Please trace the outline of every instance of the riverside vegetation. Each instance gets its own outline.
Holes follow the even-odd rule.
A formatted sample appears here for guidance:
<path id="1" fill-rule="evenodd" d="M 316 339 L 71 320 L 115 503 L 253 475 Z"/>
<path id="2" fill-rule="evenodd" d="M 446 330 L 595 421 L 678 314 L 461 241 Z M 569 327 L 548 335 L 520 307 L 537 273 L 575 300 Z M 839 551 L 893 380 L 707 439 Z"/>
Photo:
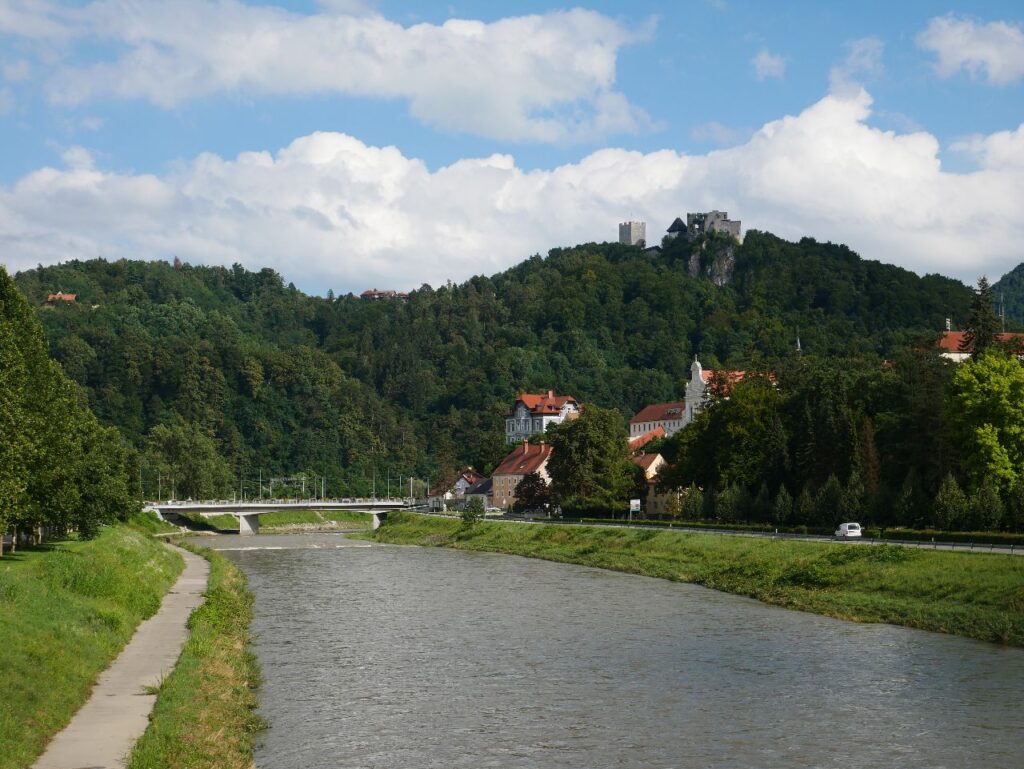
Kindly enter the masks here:
<path id="1" fill-rule="evenodd" d="M 240 570 L 221 555 L 211 550 L 190 548 L 210 561 L 211 569 L 205 602 L 189 618 L 190 635 L 174 670 L 161 684 L 149 726 L 132 751 L 127 769 L 161 769 L 166 766 L 181 769 L 247 769 L 253 766 L 253 737 L 264 725 L 255 712 L 257 701 L 255 689 L 259 682 L 259 668 L 249 646 L 249 625 L 252 618 L 253 597 Z"/>
<path id="2" fill-rule="evenodd" d="M 391 515 L 372 537 L 381 542 L 499 552 L 585 565 L 697 584 L 785 607 L 860 622 L 883 622 L 1024 647 L 1024 559 L 1012 556 L 920 550 L 889 545 L 839 545 L 648 530 L 485 522 L 466 524 L 455 520 L 404 513 Z"/>
<path id="3" fill-rule="evenodd" d="M 156 613 L 163 596 L 183 569 L 182 558 L 143 531 L 155 524 L 147 523 L 143 528 L 121 525 L 102 529 L 94 540 L 62 540 L 45 546 L 24 549 L 0 562 L 0 647 L 3 651 L 3 667 L 0 681 L 0 769 L 24 769 L 41 753 L 51 737 L 63 728 L 86 699 L 95 679 L 112 661 L 132 635 L 138 623 Z"/>

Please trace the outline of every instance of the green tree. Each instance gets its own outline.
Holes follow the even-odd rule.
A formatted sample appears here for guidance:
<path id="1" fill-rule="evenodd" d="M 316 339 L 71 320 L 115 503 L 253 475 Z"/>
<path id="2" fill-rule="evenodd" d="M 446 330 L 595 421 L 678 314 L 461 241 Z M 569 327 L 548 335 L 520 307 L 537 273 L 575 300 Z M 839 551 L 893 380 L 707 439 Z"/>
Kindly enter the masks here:
<path id="1" fill-rule="evenodd" d="M 991 479 L 1001 491 L 1009 490 L 1018 482 L 1024 463 L 1024 367 L 1013 357 L 996 350 L 989 350 L 975 359 L 962 364 L 954 375 L 947 407 L 949 417 L 960 440 L 965 470 L 974 487 L 978 488 L 985 479 Z"/>
<path id="2" fill-rule="evenodd" d="M 461 518 L 464 524 L 470 525 L 479 520 L 485 515 L 485 507 L 482 499 L 478 496 L 472 496 L 466 503 L 461 514 Z"/>
<path id="3" fill-rule="evenodd" d="M 693 483 L 688 488 L 684 490 L 681 502 L 681 514 L 683 519 L 689 521 L 700 521 L 704 516 L 704 505 L 705 503 L 703 491 Z"/>
<path id="4" fill-rule="evenodd" d="M 771 520 L 773 524 L 781 525 L 787 523 L 793 515 L 793 500 L 791 496 L 784 485 L 781 485 L 775 498 L 771 511 Z"/>
<path id="5" fill-rule="evenodd" d="M 579 417 L 549 428 L 547 435 L 553 448 L 547 469 L 551 478 L 551 498 L 565 508 L 611 512 L 625 510 L 634 485 L 634 465 L 626 456 L 626 429 L 619 412 L 587 404 Z"/>
<path id="6" fill-rule="evenodd" d="M 815 517 L 813 523 L 820 525 L 830 525 L 843 514 L 841 503 L 843 494 L 842 487 L 836 475 L 832 474 L 827 478 L 825 483 L 818 491 L 815 501 Z"/>
<path id="7" fill-rule="evenodd" d="M 948 474 L 940 487 L 933 504 L 933 521 L 935 526 L 942 530 L 953 531 L 962 529 L 970 514 L 970 503 L 952 474 Z"/>
<path id="8" fill-rule="evenodd" d="M 182 423 L 174 425 L 158 425 L 151 430 L 148 437 L 146 459 L 149 464 L 158 468 L 165 475 L 172 478 L 177 497 L 199 499 L 211 497 L 223 492 L 229 482 L 230 474 L 227 463 L 218 453 L 215 438 L 196 423 Z"/>
<path id="9" fill-rule="evenodd" d="M 995 530 L 999 528 L 1004 516 L 1004 506 L 997 487 L 992 479 L 985 479 L 971 499 L 970 527 L 975 530 Z"/>
<path id="10" fill-rule="evenodd" d="M 972 301 L 965 327 L 963 337 L 959 346 L 960 352 L 969 352 L 976 359 L 997 342 L 999 332 L 999 320 L 994 311 L 990 286 L 986 277 L 982 276 L 978 281 L 978 288 Z"/>
<path id="11" fill-rule="evenodd" d="M 517 486 L 515 492 L 517 508 L 523 510 L 544 510 L 551 499 L 548 485 L 540 473 L 535 471 L 525 475 Z"/>

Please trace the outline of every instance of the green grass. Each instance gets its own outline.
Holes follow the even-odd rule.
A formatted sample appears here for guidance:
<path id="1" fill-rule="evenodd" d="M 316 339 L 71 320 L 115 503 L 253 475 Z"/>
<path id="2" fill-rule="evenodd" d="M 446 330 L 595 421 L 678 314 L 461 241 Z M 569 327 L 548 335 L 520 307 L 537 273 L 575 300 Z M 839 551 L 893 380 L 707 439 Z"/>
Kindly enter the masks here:
<path id="1" fill-rule="evenodd" d="M 690 533 L 662 530 L 624 529 L 483 522 L 467 527 L 458 521 L 406 513 L 391 514 L 375 536 L 377 541 L 508 553 L 610 569 L 697 584 L 762 600 L 768 603 L 855 621 L 891 623 L 1024 647 L 1024 557 L 924 550 L 887 545 L 832 544 Z"/>
<path id="2" fill-rule="evenodd" d="M 249 648 L 249 626 L 252 616 L 253 597 L 246 585 L 244 575 L 224 557 L 212 551 L 190 548 L 207 558 L 212 565 L 205 601 L 189 618 L 190 635 L 174 670 L 160 685 L 156 705 L 146 732 L 133 749 L 128 765 L 129 769 L 248 769 L 253 766 L 253 737 L 264 725 L 254 711 L 257 703 L 255 689 L 259 681 L 259 670 L 254 656 Z"/>
<path id="3" fill-rule="evenodd" d="M 131 525 L 104 528 L 96 539 L 89 541 L 63 541 L 5 556 L 0 564 L 0 769 L 30 766 L 54 734 L 63 728 L 87 698 L 93 683 L 130 638 L 139 622 L 155 613 L 163 596 L 184 567 L 180 556 Z"/>
<path id="4" fill-rule="evenodd" d="M 370 518 L 369 514 L 347 511 L 328 511 L 322 512 L 311 510 L 292 510 L 264 513 L 259 516 L 260 532 L 273 533 L 274 529 L 314 527 L 334 528 L 334 524 L 345 524 L 339 528 L 349 529 L 370 528 Z M 239 531 L 239 522 L 237 516 L 229 515 L 220 515 L 206 518 L 198 514 L 181 514 L 201 528 L 209 528 L 227 531 Z"/>
<path id="5" fill-rule="evenodd" d="M 131 517 L 130 522 L 131 526 L 145 533 L 152 534 L 172 533 L 179 532 L 179 527 L 158 518 L 156 514 L 152 512 L 146 512 L 140 511 Z"/>

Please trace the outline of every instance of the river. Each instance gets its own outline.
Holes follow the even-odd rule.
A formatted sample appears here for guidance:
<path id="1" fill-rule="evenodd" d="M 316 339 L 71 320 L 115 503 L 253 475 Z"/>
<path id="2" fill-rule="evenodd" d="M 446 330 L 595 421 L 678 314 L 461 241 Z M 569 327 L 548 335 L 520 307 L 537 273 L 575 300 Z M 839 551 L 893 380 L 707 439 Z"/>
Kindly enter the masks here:
<path id="1" fill-rule="evenodd" d="M 530 767 L 540 769 L 837 767 L 1019 768 L 1024 765 L 1024 650 L 885 625 L 858 624 L 790 611 L 691 585 L 511 556 L 363 543 L 328 534 L 216 538 L 212 543 L 242 567 L 256 596 L 255 651 L 262 667 L 261 712 L 271 726 L 261 737 L 255 760 L 259 769 Z"/>

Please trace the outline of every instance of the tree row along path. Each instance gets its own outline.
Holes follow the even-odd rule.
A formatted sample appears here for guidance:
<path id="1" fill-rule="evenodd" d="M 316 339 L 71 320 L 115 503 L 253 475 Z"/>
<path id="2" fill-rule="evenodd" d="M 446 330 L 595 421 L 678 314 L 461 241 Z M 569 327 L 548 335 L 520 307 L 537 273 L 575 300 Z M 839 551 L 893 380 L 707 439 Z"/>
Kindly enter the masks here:
<path id="1" fill-rule="evenodd" d="M 123 769 L 127 757 L 134 744 L 147 728 L 149 715 L 154 707 L 157 695 L 151 693 L 173 669 L 188 636 L 187 621 L 193 610 L 203 603 L 210 567 L 206 559 L 168 544 L 185 558 L 185 568 L 175 584 L 164 598 L 157 613 L 141 623 L 130 641 L 108 669 L 102 673 L 87 702 L 75 715 L 67 727 L 55 736 L 32 769 Z"/>

